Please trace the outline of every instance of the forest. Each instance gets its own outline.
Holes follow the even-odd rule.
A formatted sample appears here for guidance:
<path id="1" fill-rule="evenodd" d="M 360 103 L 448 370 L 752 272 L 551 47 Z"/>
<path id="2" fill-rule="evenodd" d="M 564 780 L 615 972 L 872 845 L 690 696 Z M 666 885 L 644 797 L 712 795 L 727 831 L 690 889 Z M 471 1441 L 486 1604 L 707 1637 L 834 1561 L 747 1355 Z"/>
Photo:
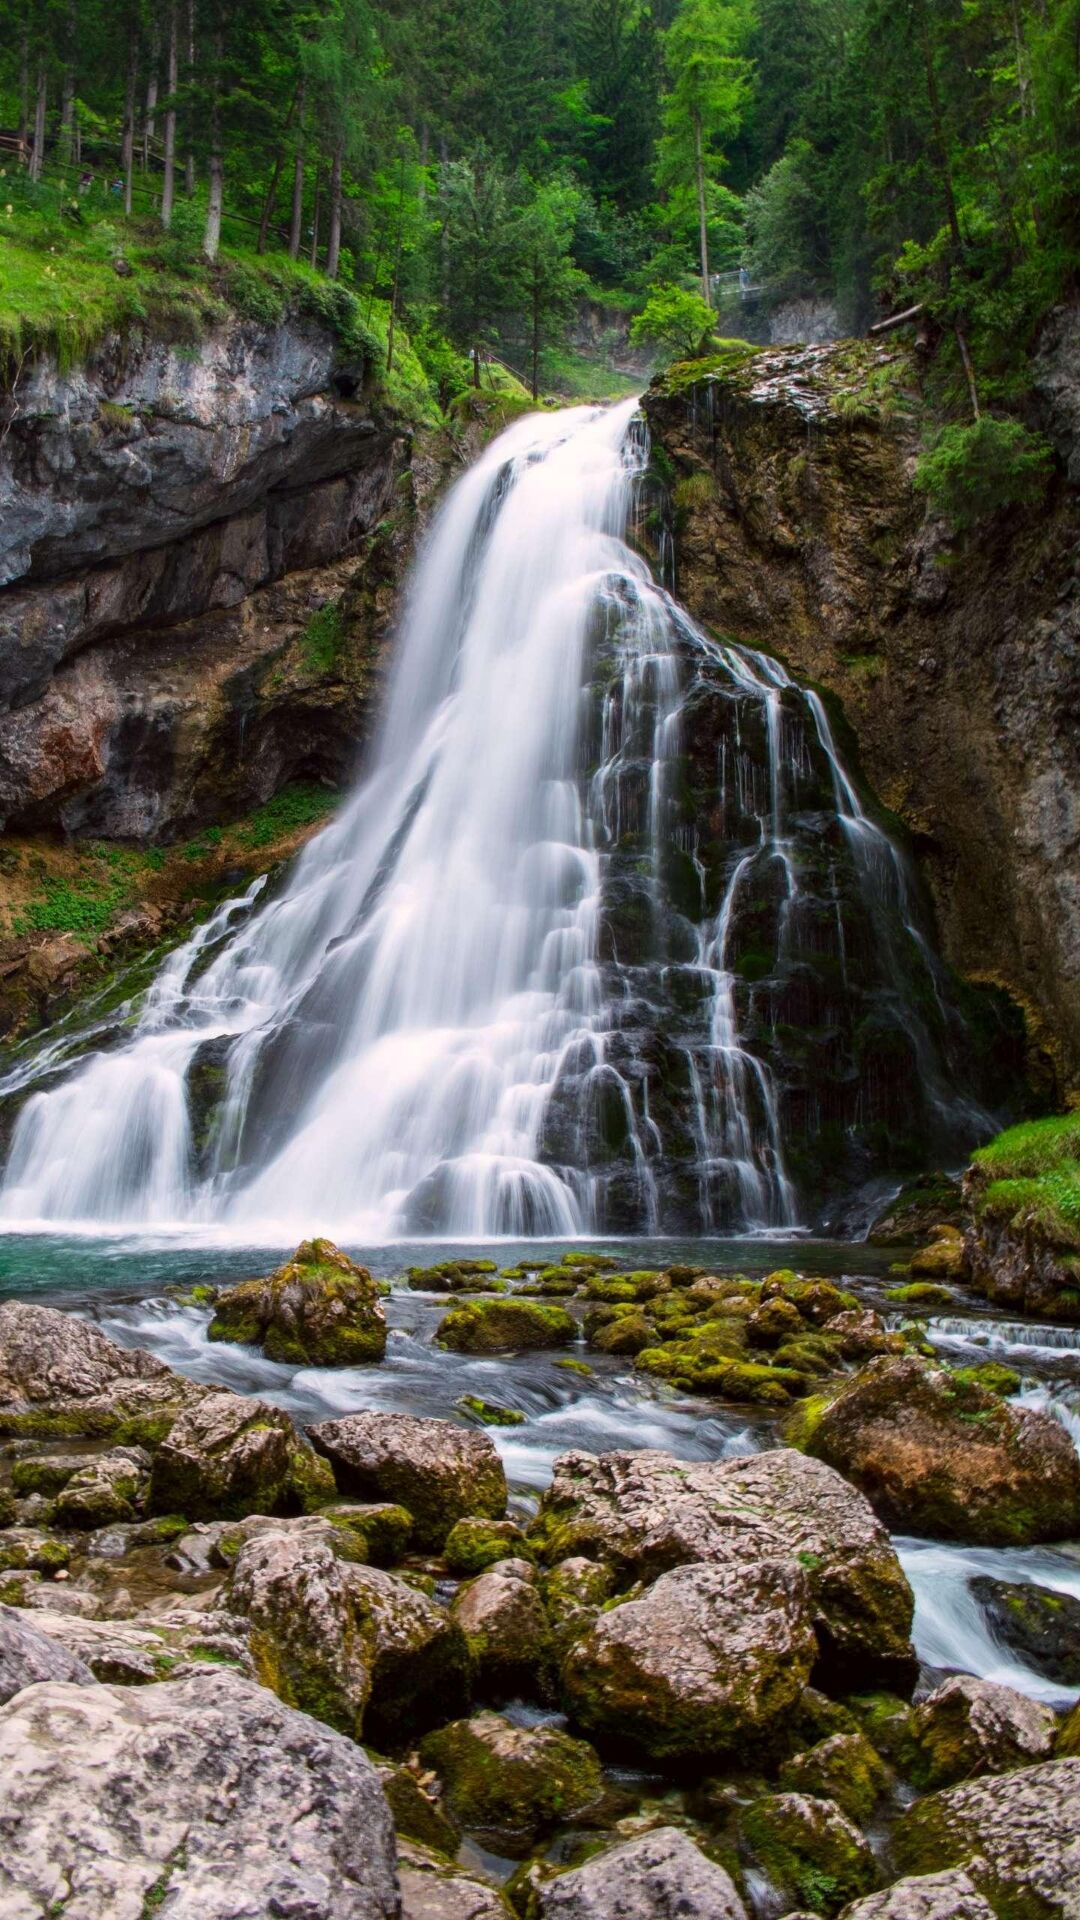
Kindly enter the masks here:
<path id="1" fill-rule="evenodd" d="M 918 307 L 932 339 L 943 415 L 963 421 L 1024 408 L 1025 358 L 1041 317 L 1064 293 L 1080 259 L 1080 0 L 611 0 L 324 0 L 175 0 L 161 8 L 139 0 L 2 0 L 0 122 L 7 193 L 0 197 L 0 334 L 8 354 L 93 324 L 95 287 L 18 257 L 24 249 L 85 257 L 130 281 L 223 260 L 257 306 L 251 258 L 287 259 L 352 292 L 392 365 L 395 325 L 405 329 L 443 405 L 494 355 L 533 387 L 575 393 L 582 377 L 566 347 L 574 318 L 590 303 L 594 339 L 634 337 L 671 356 L 708 329 L 718 307 L 722 333 L 749 330 L 786 302 L 823 304 L 842 333 Z"/>

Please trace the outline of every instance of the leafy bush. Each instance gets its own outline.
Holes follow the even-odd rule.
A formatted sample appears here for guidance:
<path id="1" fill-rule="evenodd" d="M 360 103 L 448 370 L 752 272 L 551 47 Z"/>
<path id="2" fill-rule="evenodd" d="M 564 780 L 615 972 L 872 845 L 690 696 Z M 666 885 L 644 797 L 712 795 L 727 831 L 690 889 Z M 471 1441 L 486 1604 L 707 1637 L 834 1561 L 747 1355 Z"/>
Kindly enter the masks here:
<path id="1" fill-rule="evenodd" d="M 298 828 L 316 823 L 332 811 L 341 797 L 323 786 L 308 782 L 296 782 L 282 789 L 253 814 L 248 825 L 240 830 L 240 837 L 256 848 L 263 847 Z"/>
<path id="2" fill-rule="evenodd" d="M 710 306 L 699 293 L 688 291 L 674 284 L 652 287 L 643 310 L 631 323 L 630 338 L 632 345 L 657 345 L 672 358 L 688 358 L 702 351 L 712 332 L 715 317 Z"/>
<path id="3" fill-rule="evenodd" d="M 1017 421 L 985 416 L 969 425 L 947 425 L 917 463 L 913 484 L 925 494 L 932 508 L 946 517 L 958 531 L 966 530 L 1003 507 L 1038 504 L 1045 492 L 1053 461 L 1052 450 L 1043 438 L 1031 434 Z"/>
<path id="4" fill-rule="evenodd" d="M 245 318 L 269 327 L 278 325 L 284 317 L 288 303 L 285 289 L 257 263 L 240 258 L 228 262 L 225 277 L 225 292 L 232 307 Z"/>

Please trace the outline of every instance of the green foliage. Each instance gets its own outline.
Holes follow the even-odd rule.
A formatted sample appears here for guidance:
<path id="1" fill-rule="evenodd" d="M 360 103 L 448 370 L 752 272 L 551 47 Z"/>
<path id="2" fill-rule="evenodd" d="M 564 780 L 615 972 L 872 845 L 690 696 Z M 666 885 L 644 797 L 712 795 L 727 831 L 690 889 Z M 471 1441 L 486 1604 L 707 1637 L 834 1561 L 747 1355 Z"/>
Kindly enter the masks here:
<path id="1" fill-rule="evenodd" d="M 296 782 L 282 789 L 253 814 L 247 825 L 239 830 L 242 838 L 254 848 L 263 847 L 296 830 L 316 823 L 326 817 L 335 807 L 338 797 L 334 792 L 313 783 Z"/>
<path id="2" fill-rule="evenodd" d="M 669 284 L 652 288 L 643 310 L 632 322 L 630 332 L 631 343 L 655 345 L 671 359 L 686 359 L 703 351 L 711 336 L 714 316 L 712 310 L 699 293 Z"/>
<path id="3" fill-rule="evenodd" d="M 1024 1123 L 1004 1131 L 972 1157 L 975 1167 L 984 1180 L 976 1198 L 979 1209 L 1004 1218 L 1026 1218 L 1039 1228 L 1048 1238 L 1070 1248 L 1080 1248 L 1080 1112 Z"/>
<path id="4" fill-rule="evenodd" d="M 985 415 L 969 425 L 949 425 L 940 432 L 932 447 L 920 456 L 913 481 L 935 510 L 948 518 L 957 530 L 967 530 L 1001 508 L 1036 505 L 1044 496 L 1052 464 L 1052 450 L 1044 440 L 1029 433 L 1020 422 Z"/>
<path id="5" fill-rule="evenodd" d="M 300 639 L 300 653 L 305 668 L 313 674 L 328 674 L 338 666 L 345 643 L 345 627 L 340 605 L 330 602 L 311 616 Z"/>

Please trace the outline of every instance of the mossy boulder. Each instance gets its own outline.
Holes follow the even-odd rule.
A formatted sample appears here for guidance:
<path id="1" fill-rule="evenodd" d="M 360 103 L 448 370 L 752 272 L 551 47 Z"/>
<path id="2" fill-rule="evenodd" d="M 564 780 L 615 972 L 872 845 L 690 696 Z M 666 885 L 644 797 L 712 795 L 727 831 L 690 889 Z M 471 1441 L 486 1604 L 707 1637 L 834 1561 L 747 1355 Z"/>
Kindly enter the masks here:
<path id="1" fill-rule="evenodd" d="M 798 1568 L 782 1559 L 753 1558 L 740 1564 L 683 1566 L 663 1575 L 639 1597 L 602 1612 L 567 1654 L 562 1667 L 562 1687 L 574 1718 L 590 1733 L 665 1761 L 740 1750 L 774 1735 L 808 1681 L 817 1650 L 808 1584 Z"/>
<path id="2" fill-rule="evenodd" d="M 956 1304 L 956 1295 L 950 1288 L 930 1281 L 917 1281 L 889 1288 L 885 1297 L 894 1303 L 931 1312 L 937 1310 L 947 1310 Z"/>
<path id="3" fill-rule="evenodd" d="M 56 1496 L 52 1517 L 58 1526 L 89 1530 L 135 1520 L 140 1512 L 149 1484 L 151 1457 L 146 1450 L 136 1447 L 115 1448 L 82 1466 L 69 1478 Z"/>
<path id="4" fill-rule="evenodd" d="M 440 1323 L 435 1336 L 436 1343 L 452 1351 L 471 1353 L 496 1353 L 560 1347 L 572 1343 L 577 1337 L 577 1325 L 571 1315 L 558 1306 L 517 1298 L 482 1298 L 463 1302 L 451 1308 Z"/>
<path id="5" fill-rule="evenodd" d="M 412 1516 L 402 1505 L 389 1502 L 361 1504 L 336 1503 L 320 1509 L 320 1516 L 335 1528 L 346 1544 L 339 1549 L 349 1557 L 380 1567 L 392 1567 L 402 1558 L 409 1544 L 413 1528 Z"/>
<path id="6" fill-rule="evenodd" d="M 970 1581 L 970 1592 L 980 1604 L 995 1641 L 1018 1655 L 1023 1663 L 1059 1685 L 1080 1688 L 1080 1600 L 1070 1594 L 1057 1592 L 1032 1583 L 1013 1584 L 985 1574 Z"/>
<path id="7" fill-rule="evenodd" d="M 959 1180 L 945 1174 L 933 1172 L 919 1175 L 905 1184 L 883 1212 L 875 1220 L 867 1237 L 871 1245 L 912 1245 L 932 1236 L 941 1225 L 948 1224 L 958 1227 L 962 1224 L 962 1194 Z"/>
<path id="8" fill-rule="evenodd" d="M 291 1259 L 267 1278 L 249 1280 L 218 1294 L 208 1338 L 259 1346 L 271 1360 L 293 1365 L 346 1366 L 371 1363 L 383 1358 L 386 1344 L 386 1320 L 377 1284 L 368 1270 L 357 1265 L 327 1239 L 303 1242 Z"/>
<path id="9" fill-rule="evenodd" d="M 94 1466 L 100 1456 L 90 1453 L 71 1453 L 65 1454 L 43 1453 L 16 1458 L 11 1464 L 11 1484 L 14 1492 L 22 1498 L 38 1495 L 48 1498 L 56 1495 L 76 1473 L 85 1468 Z"/>
<path id="10" fill-rule="evenodd" d="M 852 1821 L 863 1825 L 870 1817 L 876 1804 L 888 1787 L 890 1776 L 880 1757 L 863 1734 L 838 1732 L 791 1758 L 780 1771 L 779 1784 L 784 1791 L 834 1801 Z"/>
<path id="11" fill-rule="evenodd" d="M 638 1303 L 652 1300 L 671 1286 L 666 1274 L 653 1270 L 642 1270 L 618 1275 L 591 1274 L 584 1280 L 584 1293 L 588 1298 L 599 1302 L 616 1303 Z"/>
<path id="12" fill-rule="evenodd" d="M 312 1445 L 330 1462 L 340 1491 L 358 1498 L 399 1503 L 413 1516 L 413 1545 L 422 1550 L 439 1550 L 456 1522 L 463 1517 L 503 1518 L 507 1495 L 505 1474 L 496 1449 L 487 1433 L 449 1421 L 371 1411 L 321 1423 L 310 1430 Z"/>
<path id="13" fill-rule="evenodd" d="M 948 1786 L 978 1774 L 1003 1772 L 1051 1758 L 1057 1729 L 1054 1712 L 1008 1687 L 963 1674 L 949 1679 L 911 1712 L 911 1730 L 916 1756 L 911 1770 L 918 1785 L 928 1789 Z"/>
<path id="14" fill-rule="evenodd" d="M 445 1293 L 480 1291 L 493 1285 L 492 1277 L 498 1275 L 497 1262 L 487 1259 L 458 1259 L 438 1263 L 428 1267 L 410 1267 L 407 1272 L 408 1284 L 411 1290 Z"/>
<path id="15" fill-rule="evenodd" d="M 834 1801 L 797 1793 L 769 1795 L 745 1810 L 740 1821 L 741 1839 L 770 1879 L 792 1902 L 814 1914 L 832 1917 L 853 1900 L 869 1892 L 877 1884 L 878 1874 L 872 1851 L 864 1836 Z"/>
<path id="16" fill-rule="evenodd" d="M 229 1519 L 249 1514 L 284 1514 L 310 1512 L 334 1499 L 335 1483 L 329 1468 L 301 1438 L 287 1414 L 269 1403 L 224 1392 L 212 1393 L 178 1417 L 154 1458 L 149 1495 L 151 1508 L 158 1513 L 183 1513 L 193 1520 Z"/>
<path id="17" fill-rule="evenodd" d="M 632 1311 L 614 1318 L 589 1333 L 589 1343 L 596 1351 L 617 1356 L 635 1356 L 654 1343 L 655 1329 L 643 1313 Z"/>
<path id="18" fill-rule="evenodd" d="M 533 1695 L 548 1659 L 548 1627 L 535 1569 L 528 1560 L 514 1559 L 499 1562 L 459 1589 L 450 1607 L 450 1618 L 464 1636 L 475 1686 L 481 1697 L 508 1697 L 523 1690 Z"/>
<path id="19" fill-rule="evenodd" d="M 560 1656 L 588 1628 L 614 1593 L 616 1584 L 615 1575 L 610 1567 L 581 1555 L 559 1562 L 543 1576 L 542 1593 L 551 1634 L 554 1653 Z"/>
<path id="20" fill-rule="evenodd" d="M 148 1351 L 120 1347 L 91 1323 L 74 1314 L 9 1300 L 0 1306 L 0 1435 L 67 1440 L 110 1438 L 120 1444 L 158 1445 L 179 1414 L 205 1397 L 209 1389 L 176 1374 Z"/>
<path id="21" fill-rule="evenodd" d="M 456 1522 L 448 1535 L 443 1549 L 444 1557 L 451 1572 L 461 1578 L 474 1577 L 502 1560 L 531 1560 L 532 1553 L 522 1530 L 512 1521 L 469 1517 Z"/>
<path id="22" fill-rule="evenodd" d="M 901 1872 L 929 1874 L 956 1867 L 964 1868 L 1001 1920 L 1074 1920 L 1080 1874 L 1080 1833 L 1076 1816 L 1080 1801 L 1080 1758 L 1061 1758 L 1001 1775 L 985 1777 L 924 1796 L 902 1815 L 893 1834 L 893 1855 Z"/>
<path id="23" fill-rule="evenodd" d="M 1000 1398 L 1010 1398 L 1019 1393 L 1021 1386 L 1021 1376 L 1017 1370 L 998 1361 L 988 1361 L 976 1365 L 953 1369 L 954 1377 L 958 1382 L 966 1386 L 974 1386 L 996 1395 Z"/>
<path id="24" fill-rule="evenodd" d="M 518 1727 L 497 1713 L 485 1711 L 468 1720 L 460 1720 L 431 1733 L 421 1742 L 420 1756 L 442 1781 L 444 1802 L 453 1818 L 465 1829 L 498 1842 L 499 1852 L 526 1852 L 537 1836 L 586 1812 L 600 1800 L 604 1785 L 599 1759 L 591 1746 L 553 1727 Z"/>
<path id="25" fill-rule="evenodd" d="M 661 1826 L 622 1841 L 592 1856 L 585 1864 L 541 1882 L 537 1897 L 538 1920 L 670 1920 L 746 1920 L 746 1909 L 731 1876 L 678 1827 Z"/>
<path id="26" fill-rule="evenodd" d="M 1024 1545 L 1070 1537 L 1080 1531 L 1080 1460 L 1065 1429 L 1050 1415 L 1008 1405 L 981 1387 L 913 1355 L 876 1359 L 815 1409 L 812 1418 L 789 1429 L 789 1437 L 862 1489 L 882 1519 L 893 1529 L 987 1545 Z"/>
<path id="27" fill-rule="evenodd" d="M 940 1874 L 904 1878 L 883 1891 L 872 1894 L 844 1909 L 842 1920 L 997 1920 L 994 1910 L 982 1896 L 969 1876 L 959 1869 Z M 789 1916 L 787 1920 L 802 1920 L 802 1916 Z"/>
<path id="28" fill-rule="evenodd" d="M 40 1574 L 51 1575 L 67 1568 L 72 1558 L 73 1546 L 70 1537 L 65 1538 L 42 1528 L 13 1526 L 0 1534 L 0 1573 L 30 1571 Z"/>
<path id="29" fill-rule="evenodd" d="M 931 1242 L 912 1256 L 909 1269 L 914 1278 L 934 1280 L 964 1280 L 968 1270 L 968 1261 L 963 1233 L 956 1225 L 941 1225 L 935 1231 Z"/>
<path id="30" fill-rule="evenodd" d="M 393 1763 L 372 1755 L 378 1776 L 394 1821 L 395 1832 L 443 1855 L 455 1855 L 462 1835 L 440 1803 L 420 1782 L 412 1767 Z"/>
<path id="31" fill-rule="evenodd" d="M 462 1412 L 486 1426 L 503 1427 L 517 1426 L 525 1423 L 525 1414 L 519 1410 L 507 1408 L 471 1394 L 461 1395 L 456 1404 Z"/>

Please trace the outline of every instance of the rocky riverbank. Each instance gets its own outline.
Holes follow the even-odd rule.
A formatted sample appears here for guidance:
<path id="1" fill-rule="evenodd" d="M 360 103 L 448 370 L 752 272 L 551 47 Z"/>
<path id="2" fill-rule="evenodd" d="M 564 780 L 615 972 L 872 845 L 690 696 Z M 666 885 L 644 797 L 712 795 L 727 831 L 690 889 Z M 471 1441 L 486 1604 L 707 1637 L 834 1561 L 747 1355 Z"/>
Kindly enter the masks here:
<path id="1" fill-rule="evenodd" d="M 950 1369 L 930 1359 L 922 1322 L 893 1329 L 843 1287 L 781 1270 L 763 1281 L 686 1267 L 639 1270 L 590 1249 L 541 1265 L 458 1258 L 403 1275 L 404 1297 L 438 1303 L 435 1341 L 487 1368 L 489 1397 L 464 1398 L 456 1421 L 370 1409 L 298 1424 L 274 1401 L 229 1391 L 227 1358 L 256 1344 L 315 1382 L 378 1382 L 386 1366 L 386 1286 L 324 1242 L 307 1244 L 275 1275 L 189 1296 L 221 1361 L 218 1378 L 186 1376 L 75 1315 L 20 1302 L 0 1306 L 0 1431 L 5 1437 L 0 1544 L 0 1742 L 9 1770 L 0 1888 L 41 1915 L 74 1901 L 89 1919 L 174 1905 L 220 1920 L 273 1912 L 437 1920 L 665 1912 L 773 1920 L 780 1916 L 1068 1916 L 1076 1889 L 1077 1720 L 992 1681 L 920 1670 L 911 1645 L 913 1593 L 884 1522 L 961 1540 L 1051 1540 L 1080 1532 L 1080 1463 L 1058 1421 L 1008 1401 L 1004 1368 Z M 611 1361 L 610 1329 L 647 1318 L 652 1353 L 700 1342 L 771 1384 L 788 1443 L 738 1457 L 684 1461 L 663 1450 L 562 1453 L 537 1505 L 522 1507 L 495 1441 L 520 1415 L 499 1400 L 497 1367 L 521 1352 L 555 1350 L 582 1376 Z M 731 1372 L 693 1383 L 719 1406 L 745 1385 Z M 972 1437 L 980 1451 L 981 1509 L 970 1505 Z"/>

